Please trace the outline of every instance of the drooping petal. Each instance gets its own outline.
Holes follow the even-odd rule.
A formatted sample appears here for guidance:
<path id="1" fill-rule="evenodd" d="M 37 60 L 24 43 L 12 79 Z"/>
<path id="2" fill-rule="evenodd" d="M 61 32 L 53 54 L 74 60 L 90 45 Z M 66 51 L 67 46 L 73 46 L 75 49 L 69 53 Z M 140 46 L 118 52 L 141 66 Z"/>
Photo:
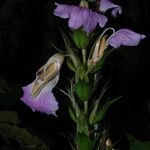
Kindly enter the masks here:
<path id="1" fill-rule="evenodd" d="M 58 16 L 65 19 L 65 18 L 69 18 L 72 10 L 71 7 L 73 7 L 68 5 L 55 3 L 56 7 L 57 6 L 55 10 L 54 11 L 54 15 Z"/>
<path id="2" fill-rule="evenodd" d="M 58 4 L 56 3 L 57 6 L 55 10 L 54 11 L 54 15 L 58 16 L 62 18 L 69 18 L 69 26 L 71 29 L 75 29 L 75 30 L 81 27 L 83 27 L 83 30 L 87 32 L 92 32 L 96 27 L 98 23 L 100 27 L 104 27 L 108 20 L 105 16 L 92 11 L 90 9 L 77 6 L 69 5 Z"/>
<path id="3" fill-rule="evenodd" d="M 122 12 L 122 10 L 120 6 L 115 4 L 108 0 L 100 0 L 100 4 L 99 11 L 102 12 L 106 12 L 107 10 L 112 9 L 112 16 L 116 17 L 118 15 L 116 14 L 121 14 Z"/>
<path id="4" fill-rule="evenodd" d="M 128 29 L 121 29 L 119 30 L 112 35 L 108 40 L 107 42 L 113 47 L 115 48 L 119 48 L 121 45 L 128 46 L 134 46 L 138 45 L 140 41 L 146 37 L 145 35 L 139 34 L 135 32 Z"/>
<path id="5" fill-rule="evenodd" d="M 41 112 L 43 113 L 56 115 L 55 114 L 58 108 L 58 104 L 52 92 L 52 90 L 56 85 L 58 83 L 59 77 L 59 71 L 62 65 L 64 58 L 64 57 L 62 54 L 58 53 L 56 53 L 48 60 L 46 64 L 41 67 L 36 73 L 36 77 L 34 81 L 30 84 L 24 87 L 22 87 L 24 93 L 22 98 L 20 99 L 34 111 L 36 110 Z"/>
<path id="6" fill-rule="evenodd" d="M 107 22 L 108 20 L 108 18 L 106 16 L 99 14 L 99 15 L 98 19 L 99 17 L 98 22 L 99 22 L 99 26 L 103 28 Z"/>
<path id="7" fill-rule="evenodd" d="M 30 84 L 29 85 L 22 88 L 23 89 L 23 93 L 24 93 L 22 98 L 21 99 L 24 103 L 32 109 L 32 111 L 38 111 L 42 113 L 45 113 L 49 115 L 50 114 L 55 115 L 57 114 L 55 114 L 58 109 L 58 103 L 55 98 L 52 92 L 51 91 L 53 86 L 54 88 L 54 84 L 56 85 L 58 81 L 59 77 L 58 74 L 55 78 L 44 87 L 42 89 L 38 95 L 37 96 L 33 96 L 31 93 L 33 85 L 34 82 Z"/>

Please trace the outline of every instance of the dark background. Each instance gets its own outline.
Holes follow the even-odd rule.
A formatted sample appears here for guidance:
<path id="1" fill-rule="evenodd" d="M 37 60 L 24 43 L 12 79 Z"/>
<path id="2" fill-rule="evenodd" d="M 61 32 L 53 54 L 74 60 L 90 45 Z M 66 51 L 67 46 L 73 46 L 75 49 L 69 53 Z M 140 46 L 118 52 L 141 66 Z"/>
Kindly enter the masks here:
<path id="1" fill-rule="evenodd" d="M 110 21 L 112 26 L 116 28 L 129 28 L 139 33 L 145 34 L 148 37 L 142 41 L 137 47 L 122 47 L 118 50 L 107 60 L 105 72 L 112 80 L 111 85 L 112 92 L 114 95 L 118 95 L 123 92 L 125 96 L 122 101 L 113 106 L 106 116 L 106 121 L 110 126 L 111 137 L 115 141 L 119 139 L 118 147 L 126 150 L 128 143 L 124 134 L 129 133 L 141 140 L 150 140 L 150 122 L 145 102 L 150 101 L 150 75 L 149 70 L 150 66 L 149 37 L 149 0 L 115 0 L 114 2 L 122 6 L 123 10 L 123 14 L 116 19 L 111 19 Z M 36 70 L 43 65 L 46 61 L 55 51 L 51 46 L 49 42 L 50 41 L 57 45 L 57 47 L 64 48 L 60 33 L 59 32 L 57 27 L 58 23 L 64 23 L 64 20 L 59 19 L 52 15 L 54 7 L 54 1 L 49 0 L 29 0 L 31 1 L 23 0 L 1 0 L 0 3 L 0 76 L 4 78 L 19 91 L 18 100 L 22 93 L 20 87 L 27 85 L 34 79 Z M 66 99 L 59 95 L 58 91 L 54 89 L 54 93 L 58 95 L 58 100 L 60 103 L 59 118 L 55 118 L 38 112 L 34 113 L 20 101 L 16 101 L 14 105 L 8 108 L 0 105 L 0 110 L 13 110 L 17 111 L 22 121 L 22 126 L 32 131 L 33 133 L 41 138 L 54 149 L 58 149 L 59 146 L 69 149 L 67 146 L 67 141 L 64 137 L 64 132 L 69 132 L 73 130 L 73 126 L 67 114 L 67 110 L 65 104 Z M 65 80 L 66 74 L 66 68 L 64 67 L 61 72 L 61 80 L 58 86 L 60 87 L 67 81 Z M 73 2 L 65 0 L 62 2 L 70 4 Z M 72 3 L 77 4 L 77 0 Z"/>

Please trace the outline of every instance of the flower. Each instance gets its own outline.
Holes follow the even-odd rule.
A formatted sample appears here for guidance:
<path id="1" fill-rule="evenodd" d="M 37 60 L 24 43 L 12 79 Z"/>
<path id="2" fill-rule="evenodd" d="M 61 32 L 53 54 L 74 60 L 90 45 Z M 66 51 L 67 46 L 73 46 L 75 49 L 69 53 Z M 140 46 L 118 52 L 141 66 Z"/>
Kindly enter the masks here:
<path id="1" fill-rule="evenodd" d="M 69 18 L 69 27 L 76 30 L 76 29 L 80 29 L 78 28 L 83 27 L 83 30 L 88 33 L 93 31 L 96 27 L 98 23 L 100 27 L 104 27 L 108 20 L 104 15 L 100 14 L 97 13 L 87 8 L 83 7 L 76 6 L 72 5 L 68 5 L 55 3 L 57 7 L 56 8 L 54 11 L 54 15 L 58 16 L 65 19 L 68 18 Z"/>
<path id="2" fill-rule="evenodd" d="M 119 48 L 121 45 L 128 46 L 137 46 L 141 40 L 145 38 L 146 36 L 141 34 L 135 33 L 135 32 L 128 29 L 121 29 L 119 30 L 110 36 L 107 41 L 109 45 L 110 43 L 110 45 L 115 48 Z"/>
<path id="3" fill-rule="evenodd" d="M 64 58 L 64 56 L 58 53 L 54 55 L 47 61 L 47 63 L 38 70 L 36 74 L 36 79 L 30 84 L 24 87 L 22 87 L 24 93 L 22 98 L 21 99 L 22 101 L 32 109 L 32 111 L 36 111 L 36 110 L 43 113 L 56 115 L 56 111 L 58 110 L 58 103 L 55 98 L 52 92 L 52 90 L 56 85 L 59 79 L 59 71 L 63 62 Z"/>
<path id="4" fill-rule="evenodd" d="M 101 0 L 100 3 L 99 11 L 101 12 L 105 12 L 110 9 L 112 9 L 112 12 L 111 13 L 114 18 L 115 16 L 116 18 L 117 14 L 121 14 L 122 12 L 122 10 L 120 6 L 115 4 L 108 0 Z"/>

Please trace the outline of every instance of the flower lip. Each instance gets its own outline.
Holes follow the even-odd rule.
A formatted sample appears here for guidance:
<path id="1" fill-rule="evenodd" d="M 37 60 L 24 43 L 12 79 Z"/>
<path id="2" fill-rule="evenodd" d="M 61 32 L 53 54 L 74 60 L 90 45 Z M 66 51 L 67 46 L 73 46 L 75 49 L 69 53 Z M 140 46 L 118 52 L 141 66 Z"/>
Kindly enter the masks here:
<path id="1" fill-rule="evenodd" d="M 59 79 L 59 71 L 63 62 L 64 58 L 65 57 L 61 54 L 57 53 L 50 58 L 45 65 L 44 65 L 37 71 L 36 75 L 36 79 L 30 84 L 24 87 L 22 87 L 24 93 L 22 98 L 21 99 L 24 103 L 30 107 L 33 111 L 37 110 L 43 113 L 57 115 L 55 114 L 58 108 L 58 103 L 55 98 L 52 92 L 52 90 L 56 85 Z"/>
<path id="2" fill-rule="evenodd" d="M 115 4 L 108 0 L 100 0 L 100 2 L 99 11 L 104 13 L 108 10 L 110 9 L 113 11 L 111 13 L 113 17 L 117 17 L 117 14 L 121 14 L 122 12 L 122 10 L 120 6 Z"/>
<path id="3" fill-rule="evenodd" d="M 69 27 L 76 30 L 82 27 L 85 32 L 92 32 L 96 27 L 98 23 L 100 27 L 104 27 L 108 20 L 107 17 L 101 14 L 99 14 L 87 8 L 83 7 L 76 6 L 72 5 L 68 5 L 60 4 L 56 3 L 57 6 L 55 10 L 54 11 L 54 15 L 58 16 L 65 19 L 68 18 L 69 20 Z"/>
<path id="4" fill-rule="evenodd" d="M 145 38 L 146 36 L 135 32 L 130 30 L 131 29 L 121 29 L 119 30 L 109 37 L 107 41 L 109 45 L 110 44 L 112 47 L 116 48 L 118 48 L 122 45 L 127 46 L 137 46 L 141 40 Z"/>
<path id="5" fill-rule="evenodd" d="M 36 111 L 40 111 L 38 112 L 49 114 L 47 115 L 51 114 L 56 116 L 56 112 L 58 109 L 58 101 L 57 103 L 56 99 L 51 91 L 51 84 L 53 83 L 48 83 L 47 86 L 43 87 L 39 94 L 35 97 L 32 96 L 31 93 L 32 88 L 33 84 L 33 83 L 30 84 L 25 87 L 22 87 L 24 94 L 22 98 L 21 99 L 25 104 L 31 108 L 33 112 Z M 55 77 L 55 78 L 53 82 L 58 82 L 59 76 Z"/>

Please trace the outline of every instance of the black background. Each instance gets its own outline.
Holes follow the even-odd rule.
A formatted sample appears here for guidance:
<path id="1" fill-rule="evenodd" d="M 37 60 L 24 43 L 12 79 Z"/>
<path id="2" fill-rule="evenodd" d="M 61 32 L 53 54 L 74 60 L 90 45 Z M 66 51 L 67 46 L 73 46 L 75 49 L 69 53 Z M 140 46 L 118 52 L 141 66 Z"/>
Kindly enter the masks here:
<path id="1" fill-rule="evenodd" d="M 122 93 L 126 94 L 122 101 L 113 106 L 106 116 L 106 120 L 110 125 L 111 136 L 114 141 L 119 140 L 118 148 L 126 150 L 128 144 L 124 134 L 129 133 L 142 140 L 150 140 L 150 124 L 145 120 L 148 116 L 146 109 L 146 100 L 150 101 L 150 75 L 149 71 L 150 67 L 149 36 L 150 31 L 149 28 L 149 0 L 115 0 L 114 2 L 122 6 L 123 10 L 123 14 L 116 19 L 111 19 L 110 21 L 112 26 L 116 28 L 129 28 L 139 33 L 145 34 L 148 37 L 142 41 L 137 47 L 122 47 L 113 54 L 108 60 L 105 71 L 106 74 L 111 77 L 112 81 L 111 87 L 113 95 L 118 95 Z M 50 45 L 49 40 L 59 47 L 64 48 L 60 33 L 58 32 L 57 24 L 65 21 L 52 15 L 54 7 L 54 1 L 49 0 L 12 0 L 1 0 L 0 3 L 0 76 L 5 77 L 7 81 L 20 87 L 27 85 L 34 79 L 36 70 L 43 65 L 46 61 L 55 51 Z M 38 112 L 34 113 L 20 101 L 17 101 L 13 109 L 17 111 L 22 119 L 23 126 L 28 128 L 35 134 L 42 138 L 46 142 L 53 146 L 53 149 L 58 149 L 59 146 L 69 149 L 67 146 L 67 140 L 63 137 L 63 133 L 72 131 L 73 127 L 71 122 L 67 114 L 67 109 L 65 105 L 66 99 L 61 96 L 57 91 L 53 91 L 57 96 L 60 103 L 59 118 L 55 118 L 51 116 L 47 116 Z M 58 86 L 61 86 L 68 81 L 65 80 L 66 74 L 66 68 L 64 67 L 61 72 L 61 78 Z M 77 4 L 77 1 L 66 1 L 59 1 L 60 3 Z"/>

